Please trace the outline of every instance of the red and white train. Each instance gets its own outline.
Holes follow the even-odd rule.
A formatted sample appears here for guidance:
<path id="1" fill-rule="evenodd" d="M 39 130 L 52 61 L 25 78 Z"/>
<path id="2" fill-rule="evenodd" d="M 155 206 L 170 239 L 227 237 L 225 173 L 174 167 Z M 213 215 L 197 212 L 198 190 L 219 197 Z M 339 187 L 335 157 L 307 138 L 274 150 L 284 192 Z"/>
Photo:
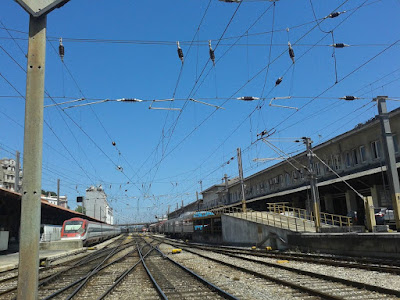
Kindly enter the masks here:
<path id="1" fill-rule="evenodd" d="M 120 234 L 121 232 L 121 228 L 107 224 L 94 222 L 90 221 L 80 218 L 71 218 L 71 219 L 64 221 L 61 232 L 61 240 L 74 240 L 79 239 L 83 241 L 83 245 L 87 245 L 102 241 L 111 238 Z"/>

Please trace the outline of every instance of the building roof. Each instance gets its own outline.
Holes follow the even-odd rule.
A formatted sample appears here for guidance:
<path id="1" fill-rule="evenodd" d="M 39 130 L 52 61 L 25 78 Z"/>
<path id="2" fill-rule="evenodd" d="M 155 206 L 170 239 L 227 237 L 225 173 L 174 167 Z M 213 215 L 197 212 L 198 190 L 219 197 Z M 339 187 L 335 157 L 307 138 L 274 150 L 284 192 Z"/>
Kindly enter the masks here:
<path id="1" fill-rule="evenodd" d="M 59 210 L 71 213 L 77 216 L 78 217 L 86 218 L 86 219 L 98 222 L 103 222 L 101 221 L 70 209 L 64 208 L 63 207 L 52 204 L 41 198 L 41 205 L 44 206 L 50 207 Z M 10 196 L 15 198 L 20 201 L 22 196 L 21 193 L 17 193 L 17 192 L 6 189 L 0 187 L 0 195 L 3 194 L 6 196 Z"/>

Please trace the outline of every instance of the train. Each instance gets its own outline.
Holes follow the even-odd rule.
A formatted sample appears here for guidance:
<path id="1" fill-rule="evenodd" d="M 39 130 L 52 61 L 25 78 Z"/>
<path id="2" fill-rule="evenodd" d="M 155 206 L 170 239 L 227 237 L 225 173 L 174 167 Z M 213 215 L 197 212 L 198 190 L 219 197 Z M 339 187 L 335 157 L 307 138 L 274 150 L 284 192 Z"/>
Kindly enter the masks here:
<path id="1" fill-rule="evenodd" d="M 178 217 L 173 219 L 165 220 L 150 225 L 149 228 L 150 232 L 161 233 L 172 237 L 185 238 L 192 238 L 193 232 L 205 230 L 208 224 L 198 224 L 197 220 L 201 218 L 210 216 L 214 216 L 214 213 L 207 211 L 200 211 L 198 212 L 187 212 L 182 214 Z"/>
<path id="2" fill-rule="evenodd" d="M 71 218 L 71 219 L 64 221 L 61 231 L 61 240 L 75 240 L 77 239 L 82 240 L 84 246 L 100 242 L 121 234 L 121 228 L 107 224 L 90 221 L 80 218 Z"/>

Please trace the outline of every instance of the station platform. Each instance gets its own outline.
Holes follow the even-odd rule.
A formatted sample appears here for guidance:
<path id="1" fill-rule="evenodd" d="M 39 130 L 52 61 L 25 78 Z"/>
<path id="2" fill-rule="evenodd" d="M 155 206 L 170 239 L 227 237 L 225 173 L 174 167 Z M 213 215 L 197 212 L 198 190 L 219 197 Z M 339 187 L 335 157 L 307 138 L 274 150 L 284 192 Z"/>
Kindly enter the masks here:
<path id="1" fill-rule="evenodd" d="M 369 257 L 384 258 L 392 257 L 400 258 L 400 232 L 376 232 L 372 233 L 361 231 L 351 231 L 355 228 L 351 226 L 345 226 L 341 227 L 327 224 L 322 225 L 324 229 L 335 229 L 323 233 L 315 231 L 314 223 L 307 220 L 270 212 L 260 212 L 248 211 L 247 213 L 237 212 L 226 212 L 212 218 L 219 218 L 221 230 L 219 232 L 207 230 L 198 231 L 193 234 L 193 242 L 244 247 L 255 247 L 262 249 L 271 248 L 275 250 L 297 250 L 307 252 L 314 252 L 341 255 Z M 201 220 L 208 223 L 207 220 Z"/>
<path id="2" fill-rule="evenodd" d="M 69 250 L 67 246 L 64 250 L 39 250 L 39 259 L 42 266 L 44 265 L 57 264 L 58 262 L 67 261 L 73 256 L 76 258 L 76 255 L 82 254 L 83 256 L 87 251 L 91 251 L 101 249 L 105 247 L 120 237 L 118 236 L 113 238 L 96 245 L 89 247 L 81 247 L 74 249 L 70 249 Z M 19 252 L 12 253 L 1 255 L 0 251 L 0 272 L 2 272 L 18 268 L 19 260 Z M 43 248 L 52 248 L 50 244 L 56 244 L 57 240 L 56 242 L 47 242 L 45 247 L 40 246 Z"/>

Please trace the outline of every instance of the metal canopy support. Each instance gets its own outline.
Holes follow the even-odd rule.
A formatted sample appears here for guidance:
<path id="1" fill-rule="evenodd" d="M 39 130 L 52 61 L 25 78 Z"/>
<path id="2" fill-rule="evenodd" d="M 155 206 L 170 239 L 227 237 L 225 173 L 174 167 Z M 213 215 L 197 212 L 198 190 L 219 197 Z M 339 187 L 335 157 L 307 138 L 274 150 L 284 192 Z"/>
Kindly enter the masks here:
<path id="1" fill-rule="evenodd" d="M 44 16 L 37 18 L 30 16 L 29 33 L 28 60 L 27 70 L 26 93 L 25 120 L 24 143 L 23 166 L 24 177 L 22 191 L 20 238 L 19 266 L 18 279 L 18 287 L 17 298 L 20 300 L 33 299 L 37 299 L 38 285 L 39 251 L 41 200 L 40 202 L 41 192 L 42 152 L 43 132 L 43 114 L 44 92 L 45 64 L 46 28 L 46 22 L 47 18 L 45 14 Z"/>
<path id="2" fill-rule="evenodd" d="M 396 227 L 397 231 L 400 231 L 400 187 L 399 178 L 396 165 L 395 151 L 394 146 L 393 135 L 391 131 L 388 113 L 386 103 L 387 96 L 379 96 L 373 100 L 377 102 L 382 134 L 382 138 L 386 164 L 387 168 L 386 174 L 388 179 L 390 192 L 394 211 L 394 215 L 396 223 Z"/>

